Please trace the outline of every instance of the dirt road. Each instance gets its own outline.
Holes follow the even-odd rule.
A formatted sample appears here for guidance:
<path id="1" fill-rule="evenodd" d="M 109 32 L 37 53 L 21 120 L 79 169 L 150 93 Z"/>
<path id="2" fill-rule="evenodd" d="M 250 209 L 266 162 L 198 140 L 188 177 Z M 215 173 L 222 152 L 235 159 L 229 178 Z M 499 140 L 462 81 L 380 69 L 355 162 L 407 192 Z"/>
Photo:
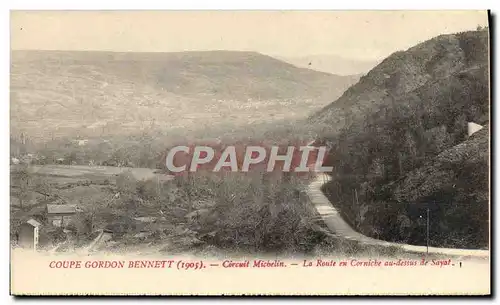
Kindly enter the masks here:
<path id="1" fill-rule="evenodd" d="M 356 231 L 344 220 L 336 209 L 324 194 L 320 188 L 331 179 L 329 175 L 323 173 L 319 173 L 309 184 L 307 191 L 312 203 L 330 231 L 336 235 L 349 240 L 354 240 L 366 245 L 393 247 L 398 247 L 403 250 L 408 252 L 415 253 L 430 254 L 467 257 L 488 258 L 490 254 L 488 250 L 463 249 L 447 248 L 431 247 L 394 243 L 368 237 Z"/>

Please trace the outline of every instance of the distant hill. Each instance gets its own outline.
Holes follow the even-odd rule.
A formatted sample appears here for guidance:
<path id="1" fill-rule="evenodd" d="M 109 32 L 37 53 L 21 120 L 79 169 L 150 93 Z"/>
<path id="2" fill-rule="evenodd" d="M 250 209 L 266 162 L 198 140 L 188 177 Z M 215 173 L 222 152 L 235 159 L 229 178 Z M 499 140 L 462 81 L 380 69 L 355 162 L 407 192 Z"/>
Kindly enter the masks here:
<path id="1" fill-rule="evenodd" d="M 337 202 L 343 202 L 349 206 L 348 211 L 354 219 L 360 210 L 353 208 L 352 197 L 357 194 L 357 201 L 367 205 L 369 210 L 366 215 L 372 215 L 358 228 L 371 236 L 379 235 L 399 241 L 425 242 L 425 233 L 420 222 L 428 207 L 433 218 L 431 229 L 435 245 L 455 247 L 484 247 L 488 245 L 488 219 L 489 189 L 488 184 L 489 156 L 488 133 L 489 115 L 489 39 L 487 30 L 439 36 L 404 51 L 394 53 L 379 64 L 334 102 L 328 105 L 309 118 L 309 123 L 318 126 L 322 126 L 323 135 L 333 147 L 331 154 L 335 167 L 335 180 L 339 185 L 331 185 L 329 191 L 337 196 Z M 468 121 L 487 126 L 468 139 L 467 132 Z M 408 219 L 403 229 L 403 219 Z"/>
<path id="2" fill-rule="evenodd" d="M 279 56 L 275 57 L 298 67 L 306 68 L 318 71 L 340 75 L 358 75 L 360 76 L 365 74 L 378 64 L 381 61 L 372 60 L 352 59 L 334 55 L 308 55 L 310 56 L 292 57 L 281 57 Z"/>
<path id="3" fill-rule="evenodd" d="M 223 122 L 246 123 L 257 121 L 267 121 L 286 117 L 301 117 L 323 106 L 330 100 L 339 97 L 357 78 L 335 75 L 299 68 L 262 54 L 251 52 L 221 51 L 166 53 L 125 53 L 103 52 L 47 51 L 12 51 L 11 56 L 11 128 L 14 133 L 22 131 L 32 137 L 47 137 L 73 134 L 125 133 L 152 126 L 162 129 L 175 128 L 191 128 Z"/>

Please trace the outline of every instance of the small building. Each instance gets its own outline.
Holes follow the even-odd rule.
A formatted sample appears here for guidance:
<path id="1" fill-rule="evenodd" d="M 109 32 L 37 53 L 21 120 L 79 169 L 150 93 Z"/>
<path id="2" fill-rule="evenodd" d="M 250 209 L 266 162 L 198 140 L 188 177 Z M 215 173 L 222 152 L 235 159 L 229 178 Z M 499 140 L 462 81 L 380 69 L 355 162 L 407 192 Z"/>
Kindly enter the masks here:
<path id="1" fill-rule="evenodd" d="M 484 126 L 477 124 L 473 122 L 468 122 L 468 126 L 467 124 L 468 130 L 468 135 L 469 137 L 480 130 L 484 128 Z"/>
<path id="2" fill-rule="evenodd" d="M 85 146 L 88 142 L 90 140 L 86 139 L 77 139 L 73 141 L 75 142 L 73 143 L 75 143 L 79 146 Z"/>
<path id="3" fill-rule="evenodd" d="M 134 238 L 141 240 L 145 240 L 153 234 L 153 232 L 143 231 L 140 232 L 134 235 Z"/>
<path id="4" fill-rule="evenodd" d="M 155 221 L 156 221 L 156 217 L 152 217 L 144 216 L 142 217 L 135 217 L 134 220 L 145 223 L 151 223 Z"/>
<path id="5" fill-rule="evenodd" d="M 26 223 L 21 224 L 19 232 L 18 241 L 19 246 L 29 249 L 37 250 L 39 241 L 39 229 L 42 224 L 32 218 L 25 222 Z"/>
<path id="6" fill-rule="evenodd" d="M 54 226 L 60 227 L 64 227 L 68 225 L 73 219 L 78 209 L 76 205 L 63 204 L 59 205 L 55 204 L 47 204 L 47 217 L 48 223 Z"/>

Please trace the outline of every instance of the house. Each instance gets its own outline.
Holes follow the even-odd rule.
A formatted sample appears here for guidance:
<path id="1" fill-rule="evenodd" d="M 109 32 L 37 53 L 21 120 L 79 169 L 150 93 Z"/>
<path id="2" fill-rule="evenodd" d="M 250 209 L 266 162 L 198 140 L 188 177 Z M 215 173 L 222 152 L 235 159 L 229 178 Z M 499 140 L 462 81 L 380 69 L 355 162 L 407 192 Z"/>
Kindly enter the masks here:
<path id="1" fill-rule="evenodd" d="M 134 235 L 134 238 L 136 238 L 140 240 L 145 240 L 153 234 L 153 232 L 146 231 L 142 231 Z"/>
<path id="2" fill-rule="evenodd" d="M 18 237 L 18 243 L 21 247 L 30 249 L 37 250 L 38 246 L 39 238 L 39 231 L 41 223 L 32 218 L 25 222 L 26 223 L 21 224 Z"/>
<path id="3" fill-rule="evenodd" d="M 87 139 L 75 139 L 71 141 L 73 142 L 73 143 L 79 146 L 84 146 L 90 141 Z"/>
<path id="4" fill-rule="evenodd" d="M 477 124 L 473 122 L 468 122 L 468 126 L 467 124 L 468 130 L 468 135 L 469 137 L 478 131 L 484 128 L 484 126 Z"/>
<path id="5" fill-rule="evenodd" d="M 75 142 L 76 142 L 78 146 L 85 146 L 88 142 L 88 140 L 86 139 L 82 139 L 84 140 L 75 140 Z"/>
<path id="6" fill-rule="evenodd" d="M 55 204 L 47 204 L 47 217 L 48 223 L 54 226 L 60 227 L 64 227 L 68 225 L 73 219 L 78 209 L 76 205 L 64 204 L 59 205 Z"/>
<path id="7" fill-rule="evenodd" d="M 134 220 L 145 223 L 151 223 L 155 221 L 156 221 L 156 217 L 152 217 L 144 216 L 142 217 L 135 217 Z"/>

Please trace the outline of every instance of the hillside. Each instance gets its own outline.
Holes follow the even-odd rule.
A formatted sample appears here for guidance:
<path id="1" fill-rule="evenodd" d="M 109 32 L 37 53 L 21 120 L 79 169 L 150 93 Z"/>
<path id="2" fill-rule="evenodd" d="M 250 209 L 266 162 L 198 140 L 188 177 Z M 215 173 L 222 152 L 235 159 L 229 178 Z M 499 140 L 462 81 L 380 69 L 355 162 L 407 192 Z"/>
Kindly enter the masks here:
<path id="1" fill-rule="evenodd" d="M 440 36 L 420 44 L 405 51 L 392 54 L 344 93 L 342 97 L 311 117 L 309 122 L 321 126 L 325 136 L 333 147 L 331 155 L 335 168 L 334 181 L 328 189 L 331 199 L 344 204 L 344 213 L 353 220 L 355 226 L 366 234 L 392 240 L 425 244 L 425 224 L 421 223 L 428 208 L 432 216 L 431 228 L 432 242 L 437 246 L 460 247 L 488 247 L 488 218 L 489 190 L 488 186 L 489 132 L 489 89 L 488 32 L 484 30 Z M 487 126 L 471 137 L 467 137 L 467 121 Z"/>
<path id="2" fill-rule="evenodd" d="M 432 91 L 431 85 L 450 77 L 459 81 L 469 75 L 474 78 L 476 73 L 488 72 L 488 31 L 476 31 L 452 35 L 443 35 L 417 45 L 405 51 L 396 52 L 384 60 L 367 74 L 361 78 L 359 82 L 350 88 L 338 99 L 310 117 L 310 121 L 316 123 L 326 123 L 336 131 L 374 111 L 392 104 L 405 105 L 415 104 L 413 100 L 409 102 L 408 97 L 424 100 L 418 96 L 418 91 L 423 86 L 427 86 Z M 488 104 L 488 100 L 483 100 L 483 104 Z M 482 81 L 478 84 L 487 84 Z M 457 95 L 451 98 L 459 98 Z"/>
<path id="3" fill-rule="evenodd" d="M 167 129 L 177 128 L 190 129 L 221 123 L 241 124 L 287 118 L 301 117 L 324 106 L 328 101 L 341 95 L 343 91 L 355 82 L 357 78 L 338 76 L 300 68 L 258 53 L 225 51 L 166 53 L 131 53 L 52 51 L 12 51 L 11 56 L 11 127 L 13 134 L 24 132 L 32 138 L 44 139 L 68 135 L 84 136 L 119 133 L 125 134 L 146 128 Z"/>
<path id="4" fill-rule="evenodd" d="M 427 203 L 434 220 L 438 220 L 439 226 L 434 225 L 433 239 L 452 246 L 471 247 L 484 247 L 488 245 L 489 231 L 489 183 L 488 179 L 489 165 L 489 126 L 485 126 L 482 130 L 472 135 L 469 139 L 442 152 L 427 164 L 412 171 L 394 185 L 394 198 L 399 202 L 406 202 Z"/>

